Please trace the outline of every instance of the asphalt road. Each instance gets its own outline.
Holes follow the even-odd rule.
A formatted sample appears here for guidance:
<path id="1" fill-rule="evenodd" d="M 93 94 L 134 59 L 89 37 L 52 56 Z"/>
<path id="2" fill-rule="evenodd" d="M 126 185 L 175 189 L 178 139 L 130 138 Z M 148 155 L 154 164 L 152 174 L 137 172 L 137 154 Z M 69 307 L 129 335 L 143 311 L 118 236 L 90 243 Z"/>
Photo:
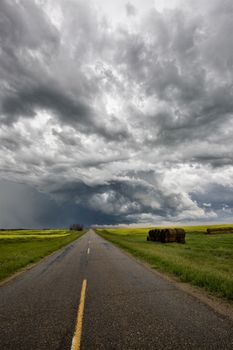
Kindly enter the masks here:
<path id="1" fill-rule="evenodd" d="M 198 350 L 203 349 L 233 349 L 233 321 L 217 313 L 204 304 L 153 272 L 136 262 L 111 244 L 101 238 L 91 230 L 82 237 L 53 255 L 47 258 L 30 270 L 20 275 L 0 288 L 0 350 L 17 350 L 63 350 L 70 349 L 75 328 L 83 280 L 87 279 L 87 285 L 81 343 L 81 349 L 89 350 L 106 349 L 119 349 L 123 350 L 134 349 L 194 349 Z"/>

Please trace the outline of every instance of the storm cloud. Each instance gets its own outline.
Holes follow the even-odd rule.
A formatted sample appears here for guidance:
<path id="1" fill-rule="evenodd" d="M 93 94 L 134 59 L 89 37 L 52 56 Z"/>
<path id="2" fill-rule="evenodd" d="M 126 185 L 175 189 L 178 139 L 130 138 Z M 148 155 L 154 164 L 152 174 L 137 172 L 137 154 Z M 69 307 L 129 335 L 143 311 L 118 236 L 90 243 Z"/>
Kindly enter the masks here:
<path id="1" fill-rule="evenodd" d="M 0 187 L 0 226 L 64 226 L 76 220 L 87 224 L 149 224 L 171 222 L 231 221 L 233 206 L 233 141 L 233 42 L 230 34 L 233 30 L 233 5 L 231 0 L 197 1 L 172 1 L 170 8 L 154 3 L 119 1 L 118 6 L 114 1 L 54 0 L 3 0 L 0 4 Z"/>

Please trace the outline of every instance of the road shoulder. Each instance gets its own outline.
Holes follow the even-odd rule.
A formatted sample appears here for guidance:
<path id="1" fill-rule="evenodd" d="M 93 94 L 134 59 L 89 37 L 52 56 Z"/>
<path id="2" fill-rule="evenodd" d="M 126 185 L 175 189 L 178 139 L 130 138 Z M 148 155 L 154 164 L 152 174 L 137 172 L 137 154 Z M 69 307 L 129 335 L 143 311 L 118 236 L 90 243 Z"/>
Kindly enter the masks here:
<path id="1" fill-rule="evenodd" d="M 170 274 L 164 272 L 160 272 L 160 271 L 154 268 L 149 264 L 131 254 L 127 251 L 115 244 L 110 241 L 107 242 L 111 244 L 119 249 L 125 254 L 136 262 L 152 272 L 156 275 L 168 281 L 173 284 L 179 289 L 185 292 L 206 305 L 219 314 L 232 320 L 233 320 L 233 303 L 228 302 L 224 299 L 213 296 L 203 289 L 192 285 L 188 283 L 181 282 L 178 278 Z M 95 231 L 98 236 L 105 240 L 105 239 Z"/>
<path id="2" fill-rule="evenodd" d="M 43 262 L 46 262 L 46 260 L 61 252 L 76 241 L 83 237 L 83 235 L 89 231 L 87 230 L 85 230 L 79 237 L 65 245 L 49 254 L 43 257 L 39 260 L 33 263 L 30 263 L 20 269 L 12 274 L 1 281 L 0 282 L 0 288 L 5 285 L 9 283 L 28 271 L 29 271 L 38 265 Z"/>

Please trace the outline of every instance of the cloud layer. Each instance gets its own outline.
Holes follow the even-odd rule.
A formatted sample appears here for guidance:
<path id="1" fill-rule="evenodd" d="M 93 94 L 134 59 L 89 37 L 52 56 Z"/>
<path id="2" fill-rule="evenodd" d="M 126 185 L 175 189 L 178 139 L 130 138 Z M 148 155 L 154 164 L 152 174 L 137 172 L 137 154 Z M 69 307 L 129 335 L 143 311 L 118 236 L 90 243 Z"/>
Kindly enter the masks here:
<path id="1" fill-rule="evenodd" d="M 232 138 L 233 126 L 233 43 L 230 34 L 233 30 L 233 1 L 190 1 L 180 2 L 171 9 L 157 10 L 153 5 L 145 10 L 142 2 L 126 2 L 119 5 L 119 20 L 113 20 L 100 1 L 69 0 L 51 1 L 3 0 L 0 4 L 0 176 L 5 190 L 0 202 L 1 212 L 17 213 L 17 205 L 10 200 L 10 205 L 6 205 L 8 196 L 12 197 L 10 182 L 23 191 L 37 214 L 34 219 L 13 221 L 15 226 L 61 225 L 77 218 L 87 224 L 153 223 L 186 221 L 229 221 L 232 216 L 233 201 L 233 146 Z M 11 226 L 7 215 L 0 217 L 0 225 Z M 15 190 L 16 202 L 22 197 L 20 190 Z M 30 199 L 32 191 L 39 202 Z M 28 211 L 26 203 L 25 216 Z"/>

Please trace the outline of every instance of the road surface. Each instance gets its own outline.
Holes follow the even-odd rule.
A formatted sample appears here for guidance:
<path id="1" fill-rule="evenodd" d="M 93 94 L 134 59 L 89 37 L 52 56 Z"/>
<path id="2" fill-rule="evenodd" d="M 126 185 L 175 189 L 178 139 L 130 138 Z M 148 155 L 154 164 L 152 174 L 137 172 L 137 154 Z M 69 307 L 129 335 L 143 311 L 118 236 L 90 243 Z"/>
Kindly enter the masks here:
<path id="1" fill-rule="evenodd" d="M 44 260 L 30 270 L 18 276 L 0 288 L 0 350 L 62 350 L 71 349 L 72 340 L 78 335 L 81 339 L 81 349 L 91 350 L 104 349 L 108 350 L 115 349 L 127 350 L 132 349 L 194 349 L 198 350 L 216 349 L 221 350 L 233 349 L 233 321 L 217 313 L 201 302 L 177 288 L 175 284 L 164 279 L 135 261 L 108 242 L 96 235 L 91 229 L 82 237 Z M 80 328 L 82 324 L 82 333 L 78 332 L 74 335 L 76 327 Z M 87 282 L 85 291 L 83 281 Z M 84 314 L 77 316 L 78 311 Z M 83 321 L 77 326 L 78 320 Z M 80 311 L 80 304 L 84 307 Z M 80 300 L 81 290 L 83 294 Z"/>

